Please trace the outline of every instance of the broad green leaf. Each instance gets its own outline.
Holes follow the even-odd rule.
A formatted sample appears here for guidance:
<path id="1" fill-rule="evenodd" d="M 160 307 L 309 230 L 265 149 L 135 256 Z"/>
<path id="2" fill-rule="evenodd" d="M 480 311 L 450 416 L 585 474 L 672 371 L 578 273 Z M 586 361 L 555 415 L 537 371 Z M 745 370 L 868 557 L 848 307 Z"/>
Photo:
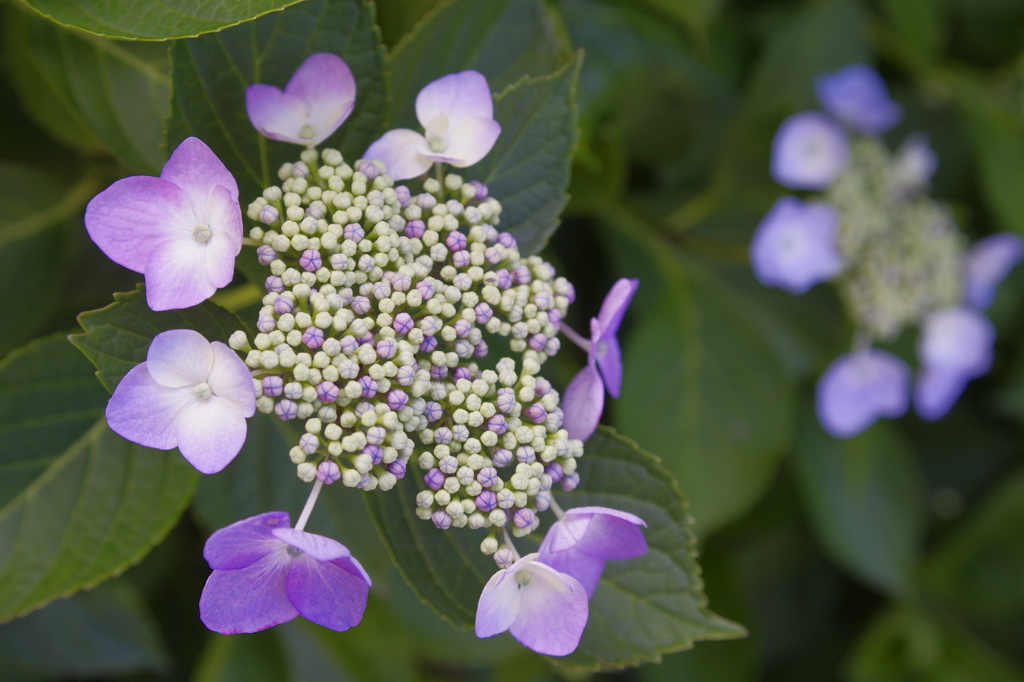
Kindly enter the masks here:
<path id="1" fill-rule="evenodd" d="M 172 527 L 190 498 L 199 475 L 175 450 L 163 452 L 137 446 L 108 431 L 102 414 L 108 396 L 94 378 L 92 365 L 61 336 L 42 339 L 10 354 L 0 365 L 0 523 L 0 622 L 28 612 L 57 598 L 98 583 L 138 562 Z"/>
<path id="2" fill-rule="evenodd" d="M 650 451 L 660 452 L 666 467 L 674 474 L 688 497 L 701 534 L 723 526 L 753 506 L 772 482 L 779 460 L 786 451 L 792 436 L 794 390 L 782 363 L 749 311 L 751 302 L 693 260 L 681 261 L 662 245 L 651 245 L 665 283 L 657 305 L 640 319 L 625 343 L 624 354 L 625 373 L 621 398 L 615 402 L 618 427 Z"/>
<path id="3" fill-rule="evenodd" d="M 923 548 L 927 510 L 924 498 L 924 483 L 910 444 L 894 424 L 882 421 L 855 438 L 841 441 L 828 437 L 808 408 L 802 419 L 794 460 L 796 478 L 807 509 L 807 518 L 829 556 L 871 586 L 893 596 L 912 596 Z"/>
<path id="4" fill-rule="evenodd" d="M 98 2 L 94 0 L 24 0 L 28 6 L 57 23 L 101 36 L 139 40 L 163 40 L 188 37 L 224 29 L 296 3 L 301 0 L 237 0 L 213 3 L 190 0 L 105 0 Z"/>
<path id="5" fill-rule="evenodd" d="M 65 600 L 57 600 L 45 608 L 0 626 L 0 662 L 6 679 L 89 679 L 143 672 L 167 674 L 170 663 L 158 629 L 142 597 L 129 581 L 120 580 L 108 582 Z"/>
<path id="6" fill-rule="evenodd" d="M 640 0 L 639 4 L 649 9 L 653 14 L 673 19 L 685 25 L 699 35 L 703 34 L 724 0 Z M 632 2 L 620 0 L 624 4 L 633 4 Z"/>
<path id="7" fill-rule="evenodd" d="M 575 493 L 557 496 L 564 508 L 596 504 L 610 506 L 640 515 L 647 523 L 648 554 L 626 562 L 609 562 L 590 606 L 590 618 L 577 652 L 558 661 L 562 666 L 584 669 L 613 669 L 660 659 L 661 654 L 688 648 L 697 640 L 742 637 L 743 628 L 709 612 L 703 591 L 686 502 L 656 458 L 639 450 L 635 444 L 602 427 L 588 442 L 578 468 L 583 482 Z M 366 498 L 372 517 L 407 583 L 440 615 L 463 629 L 473 626 L 476 606 L 482 587 L 496 570 L 492 560 L 479 552 L 479 543 L 487 533 L 459 529 L 442 532 L 415 516 L 412 501 L 416 485 L 408 476 L 393 490 L 399 495 L 376 495 Z M 520 552 L 534 551 L 537 544 L 524 541 Z"/>
<path id="8" fill-rule="evenodd" d="M 144 361 L 152 338 L 161 332 L 173 329 L 192 329 L 199 332 L 209 341 L 227 342 L 232 332 L 246 328 L 238 317 L 209 301 L 187 309 L 153 312 L 146 303 L 144 287 L 140 285 L 134 292 L 114 293 L 114 302 L 104 308 L 79 314 L 78 321 L 86 332 L 72 335 L 68 339 L 96 365 L 98 379 L 111 393 L 125 374 L 138 364 Z"/>
<path id="9" fill-rule="evenodd" d="M 164 122 L 169 109 L 170 87 L 169 64 L 166 44 L 113 41 L 61 28 L 31 13 L 8 10 L 5 23 L 12 50 L 18 53 L 14 60 L 17 68 L 27 69 L 36 77 L 15 77 L 20 97 L 30 111 L 41 113 L 35 118 L 59 139 L 73 137 L 80 128 L 89 131 L 85 138 L 71 139 L 73 146 L 90 148 L 97 143 L 110 151 L 131 168 L 150 174 L 158 174 L 165 160 L 161 147 Z M 59 113 L 45 110 L 54 100 L 60 103 Z"/>
<path id="10" fill-rule="evenodd" d="M 250 125 L 245 106 L 245 89 L 253 83 L 264 83 L 282 88 L 307 56 L 316 52 L 331 52 L 343 58 L 351 69 L 357 83 L 357 97 L 354 111 L 338 130 L 319 147 L 338 149 L 353 163 L 382 131 L 386 102 L 386 79 L 384 69 L 384 52 L 374 20 L 374 5 L 367 0 L 308 0 L 286 10 L 224 31 L 174 43 L 171 49 L 173 95 L 166 137 L 167 149 L 172 150 L 187 136 L 196 136 L 208 144 L 238 180 L 242 207 L 260 195 L 265 187 L 278 182 L 277 169 L 285 162 L 298 160 L 302 147 L 265 138 Z"/>
<path id="11" fill-rule="evenodd" d="M 937 0 L 885 0 L 881 3 L 883 12 L 886 17 L 900 48 L 917 62 L 918 66 L 929 65 L 935 60 L 945 41 L 945 28 L 940 21 L 943 10 Z"/>
<path id="12" fill-rule="evenodd" d="M 392 74 L 392 104 L 389 117 L 389 128 L 422 128 L 415 116 L 415 99 L 422 86 L 447 74 L 469 69 L 477 70 L 485 75 L 493 92 L 500 92 L 525 76 L 541 76 L 557 70 L 570 56 L 568 42 L 559 32 L 559 22 L 552 8 L 542 0 L 489 0 L 483 3 L 472 0 L 446 0 L 430 11 L 402 39 L 389 55 L 388 64 Z"/>
<path id="13" fill-rule="evenodd" d="M 207 638 L 205 647 L 192 676 L 193 682 L 292 682 L 280 640 L 276 628 L 242 636 L 212 634 Z"/>
<path id="14" fill-rule="evenodd" d="M 533 254 L 541 249 L 558 226 L 560 213 L 567 203 L 573 150 L 578 136 L 576 92 L 583 53 L 579 54 L 560 70 L 548 76 L 521 81 L 496 97 L 495 118 L 502 126 L 502 132 L 490 153 L 467 174 L 486 183 L 490 193 L 502 202 L 500 228 L 513 234 L 523 255 Z"/>

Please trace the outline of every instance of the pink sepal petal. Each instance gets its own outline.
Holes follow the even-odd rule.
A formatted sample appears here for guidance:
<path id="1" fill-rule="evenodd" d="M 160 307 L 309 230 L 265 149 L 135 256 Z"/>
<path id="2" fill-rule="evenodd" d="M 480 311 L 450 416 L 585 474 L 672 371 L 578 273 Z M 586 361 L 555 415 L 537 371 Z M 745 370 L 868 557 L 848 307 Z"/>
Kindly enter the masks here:
<path id="1" fill-rule="evenodd" d="M 215 570 L 208 579 L 202 593 L 199 604 L 201 620 L 209 629 L 222 634 L 250 633 L 260 631 L 295 618 L 299 613 L 289 600 L 286 592 L 290 563 L 285 544 L 280 543 L 277 550 L 245 568 L 234 570 Z"/>
<path id="2" fill-rule="evenodd" d="M 589 556 L 576 549 L 570 549 L 555 553 L 544 553 L 543 548 L 538 561 L 577 580 L 586 592 L 588 599 L 592 598 L 599 584 L 606 563 L 604 559 Z"/>
<path id="3" fill-rule="evenodd" d="M 148 363 L 143 362 L 130 370 L 121 380 L 107 405 L 105 413 L 109 427 L 116 433 L 130 441 L 148 447 L 164 450 L 168 450 L 177 446 L 175 427 L 175 418 L 194 398 L 193 387 L 169 388 L 156 383 L 148 371 Z"/>
<path id="4" fill-rule="evenodd" d="M 586 590 L 576 579 L 536 561 L 521 564 L 520 570 L 529 570 L 532 577 L 531 583 L 524 589 L 519 590 L 520 599 L 519 614 L 508 630 L 520 643 L 538 653 L 554 656 L 563 656 L 573 652 L 577 647 L 589 615 L 588 600 Z"/>
<path id="5" fill-rule="evenodd" d="M 562 402 L 564 417 L 563 427 L 568 431 L 570 438 L 585 440 L 589 438 L 596 429 L 603 411 L 604 395 L 604 386 L 596 366 L 588 364 L 575 376 L 567 387 Z"/>
<path id="6" fill-rule="evenodd" d="M 176 329 L 163 332 L 154 337 L 147 352 L 147 365 L 149 373 L 158 384 L 167 387 L 187 387 L 192 391 L 197 384 L 207 381 L 215 363 L 215 355 L 210 343 L 197 331 L 186 329 Z"/>
<path id="7" fill-rule="evenodd" d="M 303 102 L 308 113 L 308 122 L 316 132 L 313 138 L 302 142 L 302 144 L 315 145 L 327 138 L 344 122 L 354 109 L 356 97 L 356 83 L 348 64 L 337 55 L 329 53 L 315 53 L 306 58 L 290 79 L 285 88 L 285 93 L 298 98 Z"/>
<path id="8" fill-rule="evenodd" d="M 519 586 L 511 570 L 519 566 L 519 561 L 508 569 L 501 570 L 493 575 L 485 586 L 479 598 L 475 624 L 475 632 L 478 637 L 483 638 L 494 636 L 508 630 L 519 614 Z"/>
<path id="9" fill-rule="evenodd" d="M 603 300 L 598 317 L 601 327 L 602 336 L 616 336 L 625 313 L 640 283 L 640 279 L 630 278 L 620 278 L 613 286 Z"/>
<path id="10" fill-rule="evenodd" d="M 960 372 L 923 367 L 918 373 L 914 388 L 914 406 L 917 413 L 926 421 L 935 421 L 945 416 L 957 401 L 971 379 Z"/>
<path id="11" fill-rule="evenodd" d="M 243 236 L 243 226 L 240 207 L 236 199 L 232 199 L 227 189 L 222 186 L 217 186 L 211 192 L 207 209 L 207 220 L 213 234 L 204 245 L 206 249 L 206 267 L 210 282 L 218 288 L 225 287 L 233 280 L 235 259 L 241 251 Z"/>
<path id="12" fill-rule="evenodd" d="M 222 343 L 213 341 L 210 345 L 214 356 L 213 366 L 206 381 L 210 386 L 214 395 L 226 399 L 239 407 L 246 418 L 253 416 L 255 409 L 255 393 L 253 389 L 252 376 L 249 369 L 235 352 Z"/>
<path id="13" fill-rule="evenodd" d="M 226 167 L 207 145 L 197 138 L 189 136 L 174 151 L 161 172 L 161 178 L 181 188 L 188 196 L 191 204 L 195 206 L 205 206 L 210 193 L 215 186 L 223 186 L 229 193 L 234 202 L 238 202 L 238 189 L 236 181 Z"/>
<path id="14" fill-rule="evenodd" d="M 647 552 L 648 548 L 644 535 L 637 523 L 612 514 L 601 512 L 594 513 L 586 533 L 576 546 L 576 550 L 588 556 L 608 560 L 626 560 L 640 556 Z"/>
<path id="15" fill-rule="evenodd" d="M 328 561 L 351 556 L 350 551 L 343 545 L 335 540 L 319 535 L 291 528 L 279 528 L 272 531 L 276 538 L 300 550 L 304 553 L 319 561 Z"/>
<path id="16" fill-rule="evenodd" d="M 619 398 L 623 376 L 623 368 L 621 356 L 621 350 L 617 338 L 613 335 L 602 334 L 601 338 L 596 344 L 597 350 L 595 354 L 597 367 L 599 368 L 605 388 L 614 398 Z"/>
<path id="17" fill-rule="evenodd" d="M 312 622 L 336 631 L 344 631 L 360 622 L 367 603 L 369 586 L 362 578 L 330 562 L 318 561 L 311 556 L 303 554 L 293 560 L 287 579 L 287 597 L 300 615 Z"/>
<path id="18" fill-rule="evenodd" d="M 448 143 L 443 154 L 454 159 L 451 164 L 456 167 L 467 167 L 475 164 L 485 157 L 493 147 L 501 131 L 501 127 L 499 123 L 490 118 L 466 118 L 450 134 Z"/>
<path id="19" fill-rule="evenodd" d="M 449 130 L 457 129 L 462 120 L 469 118 L 493 118 L 493 99 L 485 75 L 473 70 L 468 70 L 441 77 L 423 87 L 418 94 L 415 105 L 418 120 L 425 129 L 435 117 L 441 114 L 447 115 L 449 122 Z"/>
<path id="20" fill-rule="evenodd" d="M 838 357 L 819 378 L 816 393 L 816 410 L 820 422 L 827 432 L 838 438 L 849 438 L 863 431 L 881 417 L 894 418 L 900 417 L 907 411 L 910 401 L 910 370 L 904 361 L 887 352 L 876 349 L 870 349 Z"/>
<path id="21" fill-rule="evenodd" d="M 213 396 L 207 399 L 195 397 L 179 414 L 175 423 L 175 428 L 179 451 L 200 473 L 211 474 L 219 472 L 233 460 L 245 442 L 247 428 L 246 419 L 240 407 L 226 399 Z"/>
<path id="22" fill-rule="evenodd" d="M 980 240 L 973 245 L 965 260 L 965 303 L 981 310 L 988 308 L 994 299 L 998 286 L 1024 256 L 1024 239 L 1013 233 L 998 233 Z"/>
<path id="23" fill-rule="evenodd" d="M 420 151 L 430 151 L 425 137 L 415 131 L 407 129 L 393 129 L 371 144 L 363 155 L 364 159 L 381 161 L 386 165 L 388 175 L 396 181 L 414 178 L 428 171 L 432 164 L 431 160 L 421 155 Z"/>
<path id="24" fill-rule="evenodd" d="M 166 240 L 153 249 L 149 256 L 146 266 L 146 287 L 147 303 L 152 310 L 157 311 L 188 308 L 204 301 L 215 293 L 218 288 L 210 282 L 207 268 L 205 246 L 194 240 Z"/>
<path id="25" fill-rule="evenodd" d="M 271 532 L 278 528 L 289 528 L 290 518 L 287 512 L 275 511 L 265 513 L 242 520 L 214 532 L 206 541 L 203 552 L 203 556 L 212 569 L 227 570 L 235 570 L 247 567 L 276 550 L 280 549 L 281 542 Z"/>
<path id="26" fill-rule="evenodd" d="M 307 115 L 307 105 L 298 97 L 287 93 L 273 86 L 265 84 L 253 84 L 246 89 L 246 108 L 251 124 L 263 135 L 273 140 L 305 145 L 311 143 L 310 139 L 302 138 L 299 133 L 306 123 Z"/>

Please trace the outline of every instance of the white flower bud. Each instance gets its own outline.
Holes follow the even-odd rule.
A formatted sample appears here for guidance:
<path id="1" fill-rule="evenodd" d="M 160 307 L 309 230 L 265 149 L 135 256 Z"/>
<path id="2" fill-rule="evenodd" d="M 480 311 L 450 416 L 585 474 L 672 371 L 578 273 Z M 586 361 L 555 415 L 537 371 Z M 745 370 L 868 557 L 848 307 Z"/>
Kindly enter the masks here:
<path id="1" fill-rule="evenodd" d="M 480 549 L 481 552 L 486 555 L 493 555 L 497 550 L 499 545 L 495 537 L 487 537 L 481 542 Z"/>
<path id="2" fill-rule="evenodd" d="M 298 477 L 303 481 L 308 483 L 313 481 L 316 477 L 316 466 L 313 464 L 308 462 L 298 463 L 297 470 Z"/>
<path id="3" fill-rule="evenodd" d="M 353 469 L 346 469 L 342 476 L 342 483 L 347 487 L 356 487 L 361 481 L 362 477 L 360 473 Z"/>

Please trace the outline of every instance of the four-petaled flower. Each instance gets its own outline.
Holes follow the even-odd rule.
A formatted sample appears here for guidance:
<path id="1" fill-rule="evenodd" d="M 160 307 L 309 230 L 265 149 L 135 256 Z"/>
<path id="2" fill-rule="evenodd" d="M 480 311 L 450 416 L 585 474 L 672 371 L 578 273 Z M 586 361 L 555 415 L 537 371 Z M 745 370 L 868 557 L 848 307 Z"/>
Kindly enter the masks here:
<path id="1" fill-rule="evenodd" d="M 646 527 L 646 523 L 635 515 L 614 509 L 596 506 L 571 508 L 548 531 L 539 550 L 538 561 L 576 579 L 585 588 L 588 598 L 592 597 L 604 568 L 606 560 L 626 560 L 640 556 L 648 550 L 647 544 L 640 526 Z"/>
<path id="2" fill-rule="evenodd" d="M 839 212 L 832 206 L 821 202 L 805 203 L 791 195 L 780 198 L 758 226 L 750 244 L 750 260 L 755 275 L 762 284 L 781 288 L 792 294 L 802 294 L 817 283 L 831 279 L 839 273 L 843 264 L 837 243 L 840 220 Z"/>
<path id="3" fill-rule="evenodd" d="M 190 330 L 170 330 L 157 335 L 149 347 L 146 360 L 127 373 L 117 387 L 106 408 L 106 418 L 111 429 L 127 439 L 143 446 L 166 450 L 177 447 L 185 458 L 202 473 L 209 474 L 222 470 L 239 452 L 246 438 L 246 419 L 255 413 L 255 396 L 250 371 L 233 351 L 220 342 L 209 343 L 200 333 Z"/>
<path id="4" fill-rule="evenodd" d="M 246 109 L 253 126 L 261 133 L 271 139 L 314 147 L 331 135 L 348 117 L 354 109 L 356 94 L 356 84 L 352 73 L 347 64 L 338 56 L 330 53 L 316 53 L 309 56 L 294 73 L 283 90 L 267 84 L 252 84 L 246 90 Z"/>
<path id="5" fill-rule="evenodd" d="M 588 597 L 584 588 L 576 579 L 538 561 L 538 554 L 534 553 L 521 558 L 506 569 L 500 570 L 492 576 L 482 591 L 478 604 L 475 627 L 476 636 L 483 638 L 493 636 L 508 630 L 520 643 L 538 653 L 554 656 L 565 656 L 576 649 L 589 615 Z"/>
<path id="6" fill-rule="evenodd" d="M 621 351 L 616 336 L 626 310 L 639 285 L 639 279 L 622 278 L 615 283 L 603 301 L 598 317 L 590 319 L 591 334 L 589 342 L 565 326 L 562 331 L 588 352 L 588 364 L 577 374 L 566 388 L 562 403 L 564 415 L 564 426 L 571 438 L 585 440 L 590 437 L 596 428 L 603 410 L 605 389 L 616 399 L 620 394 L 622 379 Z"/>
<path id="7" fill-rule="evenodd" d="M 343 631 L 359 623 L 366 606 L 371 579 L 345 546 L 333 539 L 291 528 L 287 512 L 269 512 L 243 520 L 217 531 L 207 540 L 203 554 L 213 571 L 206 583 L 200 599 L 200 618 L 209 629 L 223 634 L 252 633 L 289 621 L 299 615 L 312 622 L 337 631 Z"/>
<path id="8" fill-rule="evenodd" d="M 369 147 L 363 155 L 364 159 L 379 160 L 386 165 L 388 174 L 395 180 L 414 178 L 426 172 L 434 162 L 444 162 L 456 167 L 465 167 L 477 163 L 490 151 L 501 131 L 501 126 L 493 118 L 493 101 L 486 78 L 477 71 L 468 70 L 445 76 L 426 85 L 416 98 L 416 115 L 426 134 L 407 129 L 395 129 L 386 133 Z"/>
<path id="9" fill-rule="evenodd" d="M 242 246 L 242 222 L 236 182 L 225 166 L 201 140 L 191 137 L 181 143 L 171 156 L 159 177 L 135 176 L 119 180 L 91 200 L 85 213 L 85 226 L 90 236 L 105 254 L 118 264 L 145 275 L 147 303 L 154 310 L 181 309 L 201 303 L 233 280 L 235 258 Z"/>

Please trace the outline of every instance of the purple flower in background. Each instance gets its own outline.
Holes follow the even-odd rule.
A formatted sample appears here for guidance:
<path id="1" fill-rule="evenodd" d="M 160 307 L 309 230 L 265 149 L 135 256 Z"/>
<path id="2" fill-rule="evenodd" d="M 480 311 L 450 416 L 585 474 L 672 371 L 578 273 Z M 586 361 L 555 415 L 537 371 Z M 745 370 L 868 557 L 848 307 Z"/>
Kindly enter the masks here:
<path id="1" fill-rule="evenodd" d="M 287 512 L 268 512 L 235 523 L 217 531 L 207 540 L 203 554 L 213 571 L 205 585 L 199 603 L 201 620 L 209 629 L 222 634 L 252 633 L 289 621 L 299 615 L 312 622 L 336 631 L 343 631 L 359 623 L 366 607 L 370 578 L 346 547 L 333 539 L 291 528 Z"/>
<path id="2" fill-rule="evenodd" d="M 914 392 L 914 406 L 919 415 L 926 420 L 936 420 L 944 416 L 953 406 L 970 380 L 986 374 L 991 367 L 996 333 L 993 324 L 982 314 L 973 308 L 957 306 L 932 312 L 923 322 L 917 350 L 921 364 Z"/>
<path id="3" fill-rule="evenodd" d="M 252 84 L 246 90 L 246 108 L 252 125 L 262 134 L 271 139 L 314 147 L 327 138 L 344 122 L 354 109 L 356 94 L 356 84 L 350 68 L 339 56 L 328 53 L 316 53 L 308 56 L 291 77 L 283 90 L 267 84 Z"/>
<path id="4" fill-rule="evenodd" d="M 885 82 L 875 69 L 866 64 L 859 63 L 850 65 L 830 74 L 820 74 L 815 81 L 815 90 L 824 109 L 846 125 L 861 132 L 872 134 L 884 133 L 897 124 L 903 116 L 903 107 L 891 99 Z"/>
<path id="5" fill-rule="evenodd" d="M 916 133 L 911 135 L 904 141 L 895 157 L 893 168 L 893 183 L 907 191 L 919 191 L 927 188 L 938 165 L 938 157 L 930 145 L 926 134 Z"/>
<path id="6" fill-rule="evenodd" d="M 190 330 L 170 330 L 157 335 L 149 347 L 146 360 L 127 373 L 118 385 L 106 408 L 106 418 L 111 429 L 128 440 L 147 447 L 165 450 L 177 447 L 185 458 L 201 473 L 210 474 L 220 471 L 238 454 L 246 438 L 246 419 L 255 413 L 255 396 L 250 371 L 234 352 L 220 342 L 209 343 L 200 333 Z"/>
<path id="7" fill-rule="evenodd" d="M 589 615 L 588 599 L 584 588 L 576 579 L 538 561 L 538 554 L 534 553 L 521 558 L 509 567 L 494 574 L 483 589 L 478 603 L 475 630 L 478 637 L 487 638 L 508 630 L 520 643 L 538 653 L 553 656 L 566 656 L 577 648 Z"/>
<path id="8" fill-rule="evenodd" d="M 991 304 L 995 296 L 996 289 L 1001 282 L 1024 256 L 1024 239 L 1017 235 L 1008 233 L 999 233 L 985 238 L 975 243 L 965 259 L 965 304 L 981 310 L 987 309 Z"/>
<path id="9" fill-rule="evenodd" d="M 792 196 L 781 197 L 758 226 L 750 244 L 750 260 L 755 275 L 762 284 L 781 288 L 792 294 L 803 294 L 815 284 L 833 278 L 841 271 L 843 263 L 837 245 L 840 216 L 833 206 L 823 203 L 805 203 Z"/>
<path id="10" fill-rule="evenodd" d="M 609 508 L 592 506 L 569 509 L 559 521 L 552 525 L 540 546 L 538 561 L 575 578 L 584 588 L 588 597 L 592 597 L 604 568 L 606 560 L 626 560 L 645 554 L 648 548 L 640 526 L 646 527 L 646 523 L 636 515 Z"/>
<path id="11" fill-rule="evenodd" d="M 587 365 L 575 376 L 567 387 L 561 403 L 564 414 L 564 426 L 571 438 L 585 440 L 596 430 L 603 409 L 605 388 L 616 399 L 620 394 L 622 379 L 621 351 L 616 335 L 625 313 L 640 283 L 638 279 L 621 278 L 615 283 L 603 301 L 598 317 L 591 319 L 591 333 L 589 342 L 565 326 L 562 330 L 568 337 L 589 352 Z"/>
<path id="12" fill-rule="evenodd" d="M 849 146 L 846 132 L 830 118 L 814 110 L 791 115 L 781 124 L 773 139 L 769 173 L 779 184 L 794 189 L 823 190 L 835 180 L 846 165 L 849 154 Z"/>
<path id="13" fill-rule="evenodd" d="M 362 157 L 381 161 L 386 165 L 388 174 L 395 180 L 414 178 L 426 172 L 434 162 L 448 163 L 456 167 L 471 166 L 480 160 L 491 150 L 502 128 L 493 118 L 493 100 L 486 78 L 477 71 L 467 70 L 442 77 L 426 85 L 416 97 L 416 116 L 424 129 L 424 135 L 409 129 L 395 129 L 386 133 L 369 147 Z"/>
<path id="14" fill-rule="evenodd" d="M 191 137 L 182 142 L 170 157 L 159 177 L 135 176 L 119 180 L 91 200 L 85 213 L 85 226 L 91 238 L 107 256 L 120 265 L 145 275 L 147 303 L 155 311 L 186 308 L 200 303 L 231 282 L 234 271 L 234 261 L 242 246 L 242 222 L 236 182 L 225 166 L 201 140 Z"/>
<path id="15" fill-rule="evenodd" d="M 908 410 L 910 395 L 910 369 L 902 360 L 885 351 L 870 348 L 840 356 L 824 372 L 817 385 L 816 408 L 820 424 L 832 435 L 838 438 L 849 438 L 863 431 L 881 417 L 898 418 Z"/>

